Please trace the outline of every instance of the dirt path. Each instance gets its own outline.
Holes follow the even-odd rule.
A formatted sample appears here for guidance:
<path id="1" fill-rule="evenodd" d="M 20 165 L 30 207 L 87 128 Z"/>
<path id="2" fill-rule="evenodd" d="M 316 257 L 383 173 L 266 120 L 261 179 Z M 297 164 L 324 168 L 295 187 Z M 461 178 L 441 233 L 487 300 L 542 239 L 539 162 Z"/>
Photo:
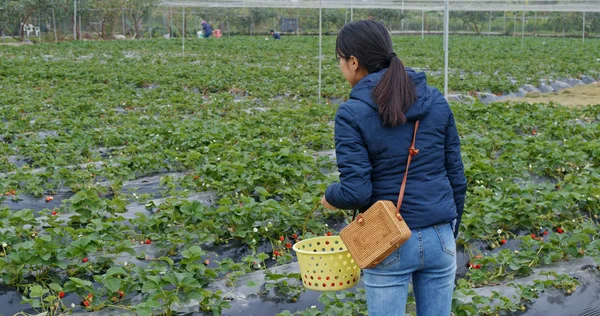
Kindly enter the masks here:
<path id="1" fill-rule="evenodd" d="M 509 101 L 514 102 L 543 103 L 554 103 L 569 107 L 579 107 L 589 105 L 600 105 L 600 81 L 587 85 L 580 85 L 569 89 L 565 89 L 558 92 L 542 94 L 540 93 L 529 93 L 523 98 L 513 99 L 509 99 Z"/>

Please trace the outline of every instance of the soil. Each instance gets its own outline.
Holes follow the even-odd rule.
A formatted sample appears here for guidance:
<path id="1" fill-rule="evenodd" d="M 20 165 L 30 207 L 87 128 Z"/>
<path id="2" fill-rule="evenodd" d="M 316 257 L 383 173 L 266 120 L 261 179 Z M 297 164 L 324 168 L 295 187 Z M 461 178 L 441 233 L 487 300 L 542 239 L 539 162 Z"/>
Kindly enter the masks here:
<path id="1" fill-rule="evenodd" d="M 516 102 L 541 103 L 553 103 L 569 107 L 581 107 L 591 105 L 600 105 L 600 81 L 587 85 L 579 85 L 572 88 L 561 90 L 559 92 L 549 93 L 529 93 L 523 98 L 508 99 L 510 101 Z"/>

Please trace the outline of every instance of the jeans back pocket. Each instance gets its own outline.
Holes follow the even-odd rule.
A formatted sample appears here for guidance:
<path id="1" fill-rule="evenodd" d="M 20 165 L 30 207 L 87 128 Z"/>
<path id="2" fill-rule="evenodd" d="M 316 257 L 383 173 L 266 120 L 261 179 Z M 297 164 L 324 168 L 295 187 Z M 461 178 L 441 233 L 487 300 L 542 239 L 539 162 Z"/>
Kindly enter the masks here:
<path id="1" fill-rule="evenodd" d="M 443 224 L 435 225 L 433 226 L 440 240 L 441 245 L 444 252 L 450 255 L 454 256 L 456 253 L 456 244 L 453 233 L 452 228 L 450 223 L 445 223 Z"/>

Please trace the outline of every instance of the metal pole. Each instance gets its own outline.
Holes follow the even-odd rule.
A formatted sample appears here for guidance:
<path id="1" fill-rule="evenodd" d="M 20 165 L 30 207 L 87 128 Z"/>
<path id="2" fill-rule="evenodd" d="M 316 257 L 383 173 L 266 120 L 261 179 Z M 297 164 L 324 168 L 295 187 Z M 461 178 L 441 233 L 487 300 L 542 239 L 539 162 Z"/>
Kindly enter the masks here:
<path id="1" fill-rule="evenodd" d="M 353 0 L 350 0 L 350 21 L 353 21 Z"/>
<path id="2" fill-rule="evenodd" d="M 77 15 L 76 4 L 77 0 L 74 0 L 74 11 L 73 28 L 73 39 L 76 40 L 77 40 Z"/>
<path id="3" fill-rule="evenodd" d="M 582 40 L 583 44 L 585 41 L 585 19 L 586 15 L 584 11 L 583 13 L 583 25 Z"/>
<path id="4" fill-rule="evenodd" d="M 322 76 L 322 0 L 319 0 L 319 68 L 318 89 L 318 103 L 321 104 L 321 98 Z"/>
<path id="5" fill-rule="evenodd" d="M 525 23 L 525 11 L 523 11 L 522 18 L 522 49 L 524 46 L 524 39 Z"/>
<path id="6" fill-rule="evenodd" d="M 424 39 L 424 10 L 422 10 L 422 29 L 421 31 L 422 39 Z"/>
<path id="7" fill-rule="evenodd" d="M 404 11 L 404 0 L 402 0 L 401 12 L 403 17 L 401 21 L 401 28 L 403 32 L 405 30 L 405 26 Z"/>
<path id="8" fill-rule="evenodd" d="M 516 36 L 516 31 L 517 17 L 516 12 L 513 12 L 514 21 L 513 26 L 513 36 Z"/>
<path id="9" fill-rule="evenodd" d="M 55 15 L 54 6 L 53 4 L 52 13 L 53 28 L 55 40 L 56 43 L 58 41 L 57 36 L 56 26 L 55 19 Z"/>
<path id="10" fill-rule="evenodd" d="M 182 6 L 182 58 L 184 57 L 185 51 L 185 6 Z"/>
<path id="11" fill-rule="evenodd" d="M 449 0 L 445 0 L 444 3 L 444 60 L 445 64 L 444 69 L 444 96 L 447 97 L 448 95 L 448 62 L 449 50 L 448 52 L 449 42 Z"/>
<path id="12" fill-rule="evenodd" d="M 81 19 L 81 15 L 79 15 L 79 40 L 81 40 L 83 35 L 82 34 Z"/>
<path id="13" fill-rule="evenodd" d="M 491 33 L 492 16 L 492 11 L 490 11 L 489 14 L 489 24 L 488 33 Z"/>
<path id="14" fill-rule="evenodd" d="M 504 16 L 503 29 L 503 33 L 506 34 L 506 11 L 504 11 Z"/>
<path id="15" fill-rule="evenodd" d="M 122 7 L 122 34 L 125 35 L 125 23 L 124 10 Z"/>

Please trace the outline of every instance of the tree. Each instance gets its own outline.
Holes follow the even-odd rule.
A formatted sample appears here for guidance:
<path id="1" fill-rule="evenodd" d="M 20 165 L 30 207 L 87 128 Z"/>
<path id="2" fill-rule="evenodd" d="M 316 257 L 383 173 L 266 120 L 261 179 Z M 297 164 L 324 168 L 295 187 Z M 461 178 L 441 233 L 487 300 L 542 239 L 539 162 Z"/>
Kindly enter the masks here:
<path id="1" fill-rule="evenodd" d="M 134 23 L 134 27 L 136 36 L 141 37 L 140 29 L 140 25 L 142 21 L 151 15 L 153 9 L 159 4 L 159 0 L 125 0 L 125 9 L 129 11 L 129 15 L 132 19 Z"/>
<path id="2" fill-rule="evenodd" d="M 24 27 L 28 22 L 29 18 L 36 12 L 41 9 L 47 8 L 50 5 L 49 0 L 0 0 L 0 6 L 1 10 L 2 24 L 0 24 L 0 29 L 10 29 L 10 25 L 14 25 L 15 22 L 19 24 L 19 32 L 20 40 L 24 41 Z M 18 23 L 16 20 L 18 18 Z"/>
<path id="3" fill-rule="evenodd" d="M 478 34 L 482 33 L 480 25 L 484 25 L 488 13 L 475 11 L 471 11 L 469 12 L 460 12 L 452 13 L 452 16 L 462 20 L 464 24 L 469 26 L 474 31 Z"/>
<path id="4" fill-rule="evenodd" d="M 92 24 L 88 22 L 89 26 L 104 39 L 106 40 L 107 30 L 106 31 L 107 26 L 114 24 L 115 20 L 121 13 L 121 8 L 123 8 L 125 3 L 124 0 L 92 0 L 90 1 L 86 1 L 86 6 L 84 11 L 88 17 L 88 21 L 95 19 L 100 22 L 101 28 L 100 33 L 98 30 L 94 29 Z"/>

